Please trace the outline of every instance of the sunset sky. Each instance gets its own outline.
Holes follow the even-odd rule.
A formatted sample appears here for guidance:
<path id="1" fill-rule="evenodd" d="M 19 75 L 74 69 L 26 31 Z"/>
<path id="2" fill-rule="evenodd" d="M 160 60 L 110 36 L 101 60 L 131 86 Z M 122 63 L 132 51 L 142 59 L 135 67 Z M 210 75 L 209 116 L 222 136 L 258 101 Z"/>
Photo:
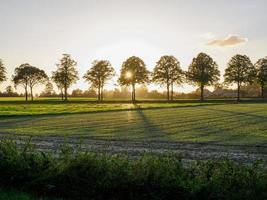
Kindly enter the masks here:
<path id="1" fill-rule="evenodd" d="M 149 70 L 153 69 L 157 60 L 163 55 L 173 55 L 180 61 L 182 69 L 187 70 L 192 58 L 200 52 L 204 52 L 212 56 L 218 64 L 222 74 L 230 57 L 236 54 L 247 54 L 254 63 L 257 59 L 267 56 L 267 30 L 266 26 L 267 18 L 267 4 L 266 0 L 159 0 L 22 0 L 0 0 L 0 23 L 1 27 L 0 38 L 0 57 L 7 68 L 9 80 L 16 67 L 23 63 L 29 63 L 45 70 L 49 76 L 56 70 L 56 64 L 64 53 L 69 53 L 78 63 L 79 74 L 81 78 L 95 59 L 109 59 L 118 74 L 123 61 L 128 57 L 134 55 L 138 56 L 144 60 Z M 72 88 L 86 89 L 89 85 L 80 79 Z M 194 87 L 185 85 L 179 91 L 192 91 Z M 117 78 L 110 82 L 108 87 L 113 87 Z M 10 83 L 5 83 L 0 86 L 2 90 Z"/>

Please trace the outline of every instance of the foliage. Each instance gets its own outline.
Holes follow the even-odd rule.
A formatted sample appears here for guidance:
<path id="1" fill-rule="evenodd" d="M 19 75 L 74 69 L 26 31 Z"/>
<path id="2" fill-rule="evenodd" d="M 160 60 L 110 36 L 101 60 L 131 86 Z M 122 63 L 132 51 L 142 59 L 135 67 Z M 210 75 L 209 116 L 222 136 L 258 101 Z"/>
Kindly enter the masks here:
<path id="1" fill-rule="evenodd" d="M 56 95 L 54 91 L 53 84 L 49 81 L 48 81 L 45 86 L 45 87 L 44 91 L 39 95 L 42 97 L 48 97 L 55 96 Z"/>
<path id="2" fill-rule="evenodd" d="M 218 69 L 218 67 L 215 61 L 208 55 L 204 53 L 199 53 L 196 58 L 193 58 L 193 60 L 188 69 L 187 76 L 188 80 L 193 83 L 200 87 L 201 93 L 201 100 L 203 100 L 204 98 L 203 90 L 204 92 L 204 87 L 207 86 L 211 85 L 215 83 L 219 80 L 220 73 Z"/>
<path id="3" fill-rule="evenodd" d="M 68 98 L 68 88 L 73 84 L 79 79 L 78 75 L 78 71 L 76 69 L 77 62 L 73 60 L 69 54 L 63 54 L 63 57 L 57 65 L 58 68 L 57 71 L 53 72 L 52 78 L 57 85 L 61 90 L 64 88 L 64 99 L 67 100 Z"/>
<path id="4" fill-rule="evenodd" d="M 3 63 L 1 59 L 0 60 L 0 83 L 6 80 L 7 79 L 6 76 L 6 68 L 5 68 Z"/>
<path id="5" fill-rule="evenodd" d="M 236 83 L 237 85 L 238 94 L 237 99 L 238 101 L 240 98 L 240 88 L 243 83 L 253 83 L 254 79 L 256 75 L 256 71 L 255 68 L 247 55 L 242 55 L 236 54 L 238 55 L 233 56 L 228 63 L 228 65 L 226 69 L 225 68 L 225 73 L 224 75 L 226 84 L 227 83 Z"/>
<path id="6" fill-rule="evenodd" d="M 45 83 L 48 79 L 48 78 L 44 71 L 27 63 L 21 65 L 15 69 L 15 73 L 13 76 L 13 81 L 15 85 L 16 86 L 21 85 L 24 87 L 25 91 L 25 97 L 27 102 L 28 98 L 28 87 L 30 87 L 31 94 L 31 98 L 33 101 L 33 87 L 38 84 L 40 83 L 41 84 Z"/>
<path id="7" fill-rule="evenodd" d="M 17 149 L 16 144 L 10 141 L 1 141 L 0 146 L 0 186 L 10 188 L 27 191 L 44 196 L 56 196 L 68 199 L 128 199 L 132 200 L 137 199 L 185 199 L 196 200 L 201 199 L 212 200 L 223 200 L 230 199 L 234 200 L 243 199 L 267 199 L 267 172 L 261 165 L 256 163 L 250 166 L 234 162 L 226 159 L 222 159 L 198 162 L 186 168 L 183 165 L 179 156 L 172 154 L 157 155 L 151 154 L 145 154 L 139 158 L 133 160 L 124 155 L 112 155 L 76 152 L 71 148 L 67 146 L 63 146 L 60 153 L 55 157 L 51 154 L 32 150 L 29 143 L 21 150 Z"/>
<path id="8" fill-rule="evenodd" d="M 165 84 L 167 88 L 167 100 L 169 100 L 170 99 L 169 88 L 171 85 L 171 100 L 173 100 L 173 85 L 176 84 L 181 84 L 183 81 L 183 71 L 181 70 L 179 61 L 173 56 L 162 56 L 155 66 L 153 74 L 153 78 L 152 81 L 162 84 Z"/>
<path id="9" fill-rule="evenodd" d="M 263 99 L 264 97 L 264 90 L 267 83 L 267 57 L 265 58 L 260 59 L 256 62 L 255 66 L 257 71 L 256 79 L 257 77 L 257 82 L 260 84 L 261 88 L 261 94 Z"/>
<path id="10" fill-rule="evenodd" d="M 102 60 L 98 61 L 97 60 L 93 62 L 91 69 L 88 70 L 84 76 L 84 79 L 90 83 L 91 83 L 93 88 L 97 88 L 98 92 L 98 101 L 103 100 L 103 88 L 107 80 L 111 79 L 115 74 L 114 68 L 111 66 L 110 62 L 106 60 Z"/>
<path id="11" fill-rule="evenodd" d="M 136 84 L 141 84 L 148 83 L 149 79 L 148 74 L 149 76 L 149 73 L 143 60 L 138 57 L 134 56 L 133 56 L 124 61 L 122 65 L 121 72 L 119 80 L 120 85 L 131 85 L 132 87 L 132 101 L 135 101 L 135 88 Z"/>

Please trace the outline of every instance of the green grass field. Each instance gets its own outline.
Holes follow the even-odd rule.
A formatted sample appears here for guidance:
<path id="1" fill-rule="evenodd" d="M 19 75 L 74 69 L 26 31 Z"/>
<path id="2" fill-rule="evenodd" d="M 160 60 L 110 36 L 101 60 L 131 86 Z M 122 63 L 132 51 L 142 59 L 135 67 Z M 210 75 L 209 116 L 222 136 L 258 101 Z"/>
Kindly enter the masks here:
<path id="1" fill-rule="evenodd" d="M 109 111 L 130 110 L 138 108 L 147 109 L 153 108 L 184 107 L 200 106 L 201 105 L 221 104 L 221 102 L 212 102 L 200 103 L 195 100 L 187 101 L 183 102 L 167 103 L 163 101 L 144 101 L 139 103 L 133 104 L 129 101 L 115 100 L 110 101 L 106 101 L 103 103 L 96 103 L 95 99 L 83 98 L 72 98 L 67 102 L 63 102 L 57 98 L 45 98 L 34 101 L 25 102 L 23 98 L 0 98 L 0 117 L 13 116 L 18 116 L 41 115 L 54 115 L 65 114 L 84 113 L 88 113 L 104 111 Z"/>
<path id="2" fill-rule="evenodd" d="M 155 102 L 145 102 L 134 104 L 127 102 L 120 102 L 98 103 L 88 100 L 80 100 L 74 99 L 67 103 L 63 103 L 55 100 L 40 100 L 33 103 L 24 103 L 21 99 L 9 100 L 5 99 L 0 102 L 0 133 L 7 135 L 17 134 L 22 135 L 45 136 L 68 136 L 87 137 L 101 139 L 113 139 L 171 141 L 213 142 L 227 144 L 267 144 L 267 103 L 241 103 L 237 104 L 226 102 L 209 102 L 205 103 L 195 102 L 177 102 L 173 103 Z"/>

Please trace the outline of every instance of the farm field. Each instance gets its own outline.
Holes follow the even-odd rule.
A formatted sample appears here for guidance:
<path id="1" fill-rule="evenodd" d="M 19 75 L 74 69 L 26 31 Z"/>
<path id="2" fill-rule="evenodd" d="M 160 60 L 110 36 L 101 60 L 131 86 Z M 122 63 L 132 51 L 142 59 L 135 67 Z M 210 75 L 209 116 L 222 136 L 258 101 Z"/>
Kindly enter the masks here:
<path id="1" fill-rule="evenodd" d="M 76 101 L 67 103 L 52 102 L 27 104 L 20 102 L 19 104 L 10 102 L 7 104 L 0 102 L 0 130 L 1 134 L 13 134 L 37 136 L 67 136 L 88 137 L 98 139 L 149 140 L 169 141 L 211 142 L 233 144 L 267 144 L 267 103 L 261 103 L 220 104 L 214 103 L 139 103 L 135 104 L 127 103 L 77 103 Z"/>
<path id="2" fill-rule="evenodd" d="M 73 99 L 66 103 L 51 99 L 47 99 L 36 101 L 32 103 L 26 103 L 19 99 L 11 101 L 0 101 L 0 138 L 17 136 L 20 138 L 28 138 L 28 136 L 33 136 L 32 142 L 36 145 L 37 148 L 54 150 L 58 149 L 60 144 L 67 142 L 72 145 L 79 145 L 82 140 L 87 150 L 98 152 L 102 152 L 121 153 L 126 152 L 135 156 L 141 154 L 145 151 L 165 152 L 169 151 L 174 151 L 192 159 L 211 158 L 220 155 L 225 155 L 232 154 L 232 158 L 243 159 L 250 153 L 254 158 L 261 158 L 266 159 L 267 147 L 267 103 L 246 102 L 237 104 L 232 102 L 224 101 L 208 101 L 204 103 L 193 101 L 184 101 L 171 103 L 146 101 L 134 103 L 119 101 L 100 103 L 86 99 Z"/>
<path id="3" fill-rule="evenodd" d="M 195 100 L 182 100 L 171 103 L 168 103 L 163 100 L 156 101 L 152 100 L 141 101 L 134 104 L 132 102 L 125 100 L 116 99 L 105 101 L 102 103 L 98 103 L 95 99 L 85 98 L 72 98 L 67 102 L 63 102 L 57 98 L 45 98 L 36 100 L 32 102 L 25 102 L 23 98 L 0 98 L 0 117 L 13 116 L 20 116 L 43 115 L 54 115 L 65 114 L 84 113 L 88 113 L 104 111 L 111 111 L 130 110 L 139 108 L 144 109 L 158 108 L 179 107 L 188 107 L 219 104 L 224 104 L 232 101 L 213 101 L 202 103 Z"/>

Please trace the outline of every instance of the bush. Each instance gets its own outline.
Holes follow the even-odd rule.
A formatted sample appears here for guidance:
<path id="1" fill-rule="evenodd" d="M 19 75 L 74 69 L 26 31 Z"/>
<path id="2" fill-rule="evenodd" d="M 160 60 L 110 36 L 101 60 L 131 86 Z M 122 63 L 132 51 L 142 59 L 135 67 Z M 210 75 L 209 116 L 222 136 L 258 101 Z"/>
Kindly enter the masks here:
<path id="1" fill-rule="evenodd" d="M 204 162 L 198 162 L 186 168 L 183 166 L 180 158 L 173 154 L 157 155 L 146 154 L 137 159 L 132 159 L 125 155 L 112 155 L 77 152 L 65 145 L 61 153 L 56 155 L 36 151 L 31 148 L 29 141 L 22 150 L 16 143 L 11 141 L 2 141 L 0 144 L 0 187 L 21 190 L 44 196 L 55 196 L 67 199 L 179 199 L 267 199 L 267 173 L 262 164 L 258 163 L 251 165 L 236 163 L 227 159 L 221 159 Z"/>

